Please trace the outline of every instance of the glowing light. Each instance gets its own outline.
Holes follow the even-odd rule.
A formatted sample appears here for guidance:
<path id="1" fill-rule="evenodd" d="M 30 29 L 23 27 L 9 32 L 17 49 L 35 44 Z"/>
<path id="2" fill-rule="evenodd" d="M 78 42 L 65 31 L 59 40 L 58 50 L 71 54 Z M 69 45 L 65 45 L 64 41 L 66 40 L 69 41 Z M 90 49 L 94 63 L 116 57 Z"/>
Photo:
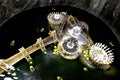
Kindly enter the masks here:
<path id="1" fill-rule="evenodd" d="M 59 50 L 57 46 L 54 46 L 54 50 L 53 54 L 58 55 L 59 54 Z"/>
<path id="2" fill-rule="evenodd" d="M 18 80 L 18 77 L 13 77 L 13 79 Z"/>
<path id="3" fill-rule="evenodd" d="M 73 35 L 77 36 L 80 35 L 81 31 L 81 28 L 79 26 L 75 26 L 75 28 L 74 26 L 72 30 L 73 34 Z"/>
<path id="4" fill-rule="evenodd" d="M 75 26 L 71 29 L 68 29 L 69 34 L 74 37 L 75 37 L 81 34 L 81 27 L 77 26 Z"/>
<path id="5" fill-rule="evenodd" d="M 78 43 L 78 44 L 83 45 L 87 44 L 87 40 L 86 40 L 84 35 L 82 33 L 81 34 L 82 30 L 80 26 L 75 26 L 72 28 L 68 28 L 68 31 L 69 35 L 77 39 Z"/>
<path id="6" fill-rule="evenodd" d="M 18 77 L 16 76 L 17 74 L 15 71 L 13 72 L 7 72 L 7 74 L 3 73 L 5 74 L 0 74 L 0 78 L 1 77 L 5 79 L 0 79 L 1 80 L 18 80 Z"/>
<path id="7" fill-rule="evenodd" d="M 33 61 L 30 61 L 29 64 L 33 64 Z"/>
<path id="8" fill-rule="evenodd" d="M 85 50 L 84 52 L 83 50 L 84 56 L 88 61 L 89 59 L 89 53 L 88 55 L 89 51 L 88 50 Z"/>
<path id="9" fill-rule="evenodd" d="M 112 46 L 113 46 L 115 45 L 111 42 L 108 43 Z"/>
<path id="10" fill-rule="evenodd" d="M 79 56 L 82 51 L 80 48 L 76 39 L 70 36 L 64 36 L 63 38 L 58 45 L 59 53 L 63 58 L 68 59 L 70 60 L 75 59 Z"/>
<path id="11" fill-rule="evenodd" d="M 13 80 L 13 79 L 9 77 L 5 77 L 4 80 Z"/>
<path id="12" fill-rule="evenodd" d="M 62 29 L 60 28 L 65 24 L 67 17 L 66 13 L 62 12 L 61 13 L 57 12 L 54 12 L 50 13 L 47 17 L 49 24 L 51 28 L 58 31 Z"/>
<path id="13" fill-rule="evenodd" d="M 14 72 L 10 75 L 15 76 L 16 76 L 16 72 Z"/>
<path id="14" fill-rule="evenodd" d="M 108 48 L 108 47 L 101 43 L 97 43 L 91 47 L 90 50 L 89 55 L 93 61 L 99 64 L 109 64 L 113 62 L 114 58 L 112 57 L 114 57 L 112 52 L 113 51 Z"/>
<path id="15" fill-rule="evenodd" d="M 57 80 L 63 80 L 62 77 L 58 76 L 57 75 Z"/>
<path id="16" fill-rule="evenodd" d="M 97 68 L 94 66 L 92 61 L 88 59 L 90 58 L 86 57 L 86 54 L 88 57 L 88 54 L 84 53 L 81 53 L 80 58 L 81 62 L 88 67 L 92 69 L 93 69 Z M 85 50 L 84 52 L 86 52 Z"/>
<path id="17" fill-rule="evenodd" d="M 53 19 L 58 20 L 60 19 L 60 15 L 59 14 L 55 14 L 53 17 Z"/>
<path id="18" fill-rule="evenodd" d="M 84 71 L 88 71 L 88 68 L 84 67 L 83 69 Z"/>
<path id="19" fill-rule="evenodd" d="M 40 32 L 44 32 L 44 28 L 42 28 L 41 27 Z"/>
<path id="20" fill-rule="evenodd" d="M 72 38 L 69 38 L 63 41 L 62 44 L 62 48 L 66 54 L 71 54 L 69 55 L 75 54 L 78 50 L 77 40 L 76 39 L 71 37 Z"/>
<path id="21" fill-rule="evenodd" d="M 47 52 L 45 51 L 42 53 L 47 54 Z"/>
<path id="22" fill-rule="evenodd" d="M 5 74 L 0 74 L 0 77 L 5 77 Z"/>
<path id="23" fill-rule="evenodd" d="M 35 68 L 34 67 L 30 65 L 30 71 L 33 72 L 35 71 Z"/>
<path id="24" fill-rule="evenodd" d="M 14 46 L 15 44 L 15 40 L 12 40 L 10 44 L 10 46 Z"/>
<path id="25" fill-rule="evenodd" d="M 49 31 L 48 35 L 51 35 L 52 31 Z"/>

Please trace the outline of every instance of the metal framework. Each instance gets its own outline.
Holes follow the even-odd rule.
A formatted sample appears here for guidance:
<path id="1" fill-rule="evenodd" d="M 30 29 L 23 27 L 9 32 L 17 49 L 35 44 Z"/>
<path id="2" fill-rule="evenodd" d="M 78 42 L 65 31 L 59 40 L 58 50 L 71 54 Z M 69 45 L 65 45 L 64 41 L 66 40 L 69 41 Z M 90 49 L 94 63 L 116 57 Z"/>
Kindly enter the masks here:
<path id="1" fill-rule="evenodd" d="M 46 50 L 45 46 L 50 45 L 48 44 L 54 43 L 58 45 L 58 47 L 59 55 L 66 59 L 72 60 L 77 58 L 79 57 L 85 65 L 86 65 L 90 68 L 100 68 L 105 70 L 109 68 L 111 63 L 113 62 L 114 57 L 111 50 L 107 48 L 107 50 L 105 45 L 104 47 L 104 44 L 94 44 L 92 40 L 88 34 L 88 26 L 85 22 L 81 21 L 80 21 L 75 17 L 71 15 L 68 15 L 64 12 L 59 13 L 57 12 L 53 12 L 49 14 L 47 18 L 48 18 L 49 25 L 53 31 L 52 31 L 51 35 L 43 39 L 42 38 L 38 38 L 36 42 L 36 43 L 33 44 L 26 48 L 23 47 L 19 49 L 19 52 L 12 56 L 7 59 L 1 60 L 0 61 L 0 73 L 5 72 L 3 71 L 9 72 L 10 70 L 14 70 L 13 65 L 15 64 L 24 58 L 29 62 L 33 59 L 29 55 L 36 51 L 40 49 L 41 49 L 41 51 L 45 52 Z M 103 60 L 104 59 L 106 60 Z"/>

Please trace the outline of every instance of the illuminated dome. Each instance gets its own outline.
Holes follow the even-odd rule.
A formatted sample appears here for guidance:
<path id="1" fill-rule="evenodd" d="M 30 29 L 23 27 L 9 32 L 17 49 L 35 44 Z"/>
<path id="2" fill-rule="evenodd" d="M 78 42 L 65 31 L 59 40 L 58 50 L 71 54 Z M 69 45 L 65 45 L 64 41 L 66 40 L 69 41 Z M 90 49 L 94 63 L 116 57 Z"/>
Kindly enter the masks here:
<path id="1" fill-rule="evenodd" d="M 51 28 L 52 26 L 53 29 L 60 30 L 60 25 L 61 27 L 64 22 L 65 24 L 66 18 L 66 13 L 62 12 L 61 13 L 57 12 L 53 12 L 49 14 L 48 14 L 47 18 L 49 22 Z"/>
<path id="2" fill-rule="evenodd" d="M 67 39 L 65 36 L 65 40 L 63 37 L 63 39 L 58 45 L 60 52 L 59 52 L 61 56 L 67 59 L 71 59 L 69 60 L 73 59 L 76 59 L 78 57 L 82 50 L 80 52 L 80 46 L 79 48 L 78 42 L 75 38 L 71 37 L 67 37 Z"/>
<path id="3" fill-rule="evenodd" d="M 75 37 L 80 35 L 82 30 L 81 31 L 81 27 L 77 26 L 72 27 L 74 28 L 68 30 L 68 32 L 69 32 L 71 36 Z"/>
<path id="4" fill-rule="evenodd" d="M 106 46 L 104 46 L 106 45 L 101 43 L 97 43 L 91 47 L 90 50 L 89 55 L 92 61 L 98 64 L 111 64 L 112 63 L 114 58 L 112 57 L 114 57 L 112 51 L 113 50 L 111 50 Z"/>

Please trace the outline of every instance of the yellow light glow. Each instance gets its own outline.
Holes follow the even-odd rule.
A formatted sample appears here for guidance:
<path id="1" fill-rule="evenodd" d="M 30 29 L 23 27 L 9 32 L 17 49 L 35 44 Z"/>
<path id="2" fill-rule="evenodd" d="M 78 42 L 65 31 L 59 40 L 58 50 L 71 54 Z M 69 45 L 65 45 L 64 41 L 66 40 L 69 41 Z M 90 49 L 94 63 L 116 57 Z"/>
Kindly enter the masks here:
<path id="1" fill-rule="evenodd" d="M 83 69 L 84 71 L 88 71 L 88 68 L 84 67 Z"/>
<path id="2" fill-rule="evenodd" d="M 63 80 L 62 77 L 58 76 L 57 75 L 57 80 Z"/>

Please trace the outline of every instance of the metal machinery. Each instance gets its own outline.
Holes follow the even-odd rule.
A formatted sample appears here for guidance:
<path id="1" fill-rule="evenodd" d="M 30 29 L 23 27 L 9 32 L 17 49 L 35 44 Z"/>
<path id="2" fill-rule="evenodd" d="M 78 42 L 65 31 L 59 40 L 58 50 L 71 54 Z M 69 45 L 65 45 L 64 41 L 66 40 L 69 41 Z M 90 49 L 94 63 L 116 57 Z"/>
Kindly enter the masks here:
<path id="1" fill-rule="evenodd" d="M 58 46 L 59 55 L 66 59 L 73 60 L 79 57 L 81 59 L 81 63 L 82 62 L 90 68 L 97 69 L 95 68 L 100 68 L 104 70 L 108 69 L 110 68 L 110 64 L 113 62 L 114 58 L 112 51 L 104 44 L 100 43 L 96 43 L 94 44 L 90 37 L 88 32 L 89 28 L 87 24 L 84 22 L 79 20 L 75 17 L 71 15 L 68 15 L 64 12 L 53 12 L 49 14 L 48 15 L 47 17 L 49 25 L 50 26 L 52 30 L 51 35 L 43 39 L 42 38 L 38 38 L 36 42 L 36 43 L 33 44 L 26 48 L 23 47 L 19 49 L 19 52 L 12 56 L 7 59 L 1 59 L 0 62 L 0 73 L 5 72 L 3 71 L 8 72 L 15 69 L 14 68 L 13 65 L 15 64 L 24 58 L 29 62 L 33 59 L 29 55 L 36 51 L 40 49 L 44 52 L 45 52 L 46 48 L 44 47 L 52 43 L 54 43 L 58 45 L 57 48 Z"/>

